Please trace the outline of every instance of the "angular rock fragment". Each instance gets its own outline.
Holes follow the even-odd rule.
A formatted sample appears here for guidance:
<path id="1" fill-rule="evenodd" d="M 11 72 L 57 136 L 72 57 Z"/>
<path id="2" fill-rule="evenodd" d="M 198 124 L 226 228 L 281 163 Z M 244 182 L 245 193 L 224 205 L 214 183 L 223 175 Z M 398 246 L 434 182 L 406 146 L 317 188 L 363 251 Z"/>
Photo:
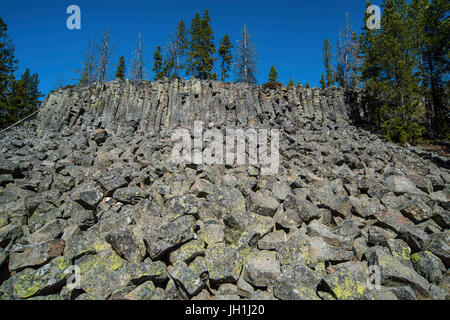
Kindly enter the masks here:
<path id="1" fill-rule="evenodd" d="M 72 199 L 80 204 L 84 207 L 89 210 L 95 209 L 95 208 L 103 197 L 103 193 L 99 185 L 93 181 L 88 181 L 79 186 L 73 191 L 72 195 Z"/>
<path id="2" fill-rule="evenodd" d="M 274 284 L 274 296 L 283 300 L 320 300 L 316 293 L 317 286 L 320 282 L 320 277 L 311 269 L 303 263 L 299 262 L 290 266 L 286 269 L 283 272 L 277 279 Z"/>
<path id="3" fill-rule="evenodd" d="M 146 253 L 141 250 L 142 246 L 140 246 L 137 239 L 133 235 L 131 230 L 126 228 L 121 228 L 121 229 L 113 231 L 106 236 L 106 240 L 120 256 L 130 262 L 138 263 L 142 261 Z"/>
<path id="4" fill-rule="evenodd" d="M 427 297 L 429 292 L 429 282 L 415 271 L 415 270 L 404 265 L 391 255 L 387 248 L 377 246 L 369 249 L 365 256 L 370 265 L 376 265 L 380 267 L 381 284 L 388 286 L 398 286 L 398 284 L 406 284 L 410 286 L 418 297 Z"/>
<path id="5" fill-rule="evenodd" d="M 438 283 L 442 280 L 443 273 L 447 270 L 441 260 L 429 251 L 423 251 L 411 255 L 411 260 L 416 271 L 431 283 Z"/>
<path id="6" fill-rule="evenodd" d="M 179 283 L 186 292 L 190 297 L 194 296 L 199 293 L 202 289 L 204 285 L 203 281 L 200 278 L 197 274 L 193 271 L 183 262 L 178 262 L 173 266 L 169 268 L 169 273 L 171 277 L 175 282 Z"/>
<path id="7" fill-rule="evenodd" d="M 219 243 L 213 245 L 206 250 L 205 255 L 210 280 L 215 283 L 233 283 L 237 281 L 241 272 L 242 266 L 242 261 L 237 250 L 228 245 Z"/>
<path id="8" fill-rule="evenodd" d="M 274 215 L 279 204 L 278 201 L 273 198 L 271 193 L 268 189 L 258 190 L 255 194 L 254 192 L 250 193 L 250 205 L 249 210 L 255 213 L 260 214 L 266 216 L 272 216 Z"/>
<path id="9" fill-rule="evenodd" d="M 3 283 L 0 288 L 0 292 L 4 292 L 11 295 L 15 299 L 24 299 L 39 295 L 43 295 L 57 291 L 63 286 L 65 281 L 68 276 L 65 272 L 71 264 L 69 258 L 61 256 L 55 258 L 47 264 L 36 270 L 28 268 L 14 275 Z"/>
<path id="10" fill-rule="evenodd" d="M 17 245 L 11 249 L 10 259 L 9 264 L 9 271 L 15 271 L 20 270 L 29 267 L 39 267 L 43 265 L 49 261 L 54 258 L 62 255 L 64 248 L 65 244 L 65 240 L 52 240 L 52 241 L 30 245 Z"/>
<path id="11" fill-rule="evenodd" d="M 267 251 L 261 251 L 256 255 L 251 257 L 246 260 L 244 266 L 244 280 L 256 287 L 265 287 L 273 285 L 274 281 L 281 275 L 281 271 L 280 264 L 276 259 L 276 253 Z"/>
<path id="12" fill-rule="evenodd" d="M 120 188 L 114 191 L 113 196 L 113 198 L 120 202 L 127 204 L 136 204 L 141 200 L 145 198 L 145 193 L 141 188 L 134 186 L 130 186 L 125 188 Z"/>
<path id="13" fill-rule="evenodd" d="M 368 273 L 366 265 L 360 262 L 347 262 L 337 265 L 336 270 L 322 279 L 324 284 L 333 294 L 338 300 L 358 300 L 362 298 L 366 292 Z"/>
<path id="14" fill-rule="evenodd" d="M 194 239 L 196 235 L 194 231 L 195 223 L 194 217 L 190 216 L 183 216 L 171 222 L 163 223 L 159 225 L 150 226 L 149 228 L 145 229 L 143 235 L 149 255 L 152 260 L 158 260 L 166 253 L 177 246 Z"/>

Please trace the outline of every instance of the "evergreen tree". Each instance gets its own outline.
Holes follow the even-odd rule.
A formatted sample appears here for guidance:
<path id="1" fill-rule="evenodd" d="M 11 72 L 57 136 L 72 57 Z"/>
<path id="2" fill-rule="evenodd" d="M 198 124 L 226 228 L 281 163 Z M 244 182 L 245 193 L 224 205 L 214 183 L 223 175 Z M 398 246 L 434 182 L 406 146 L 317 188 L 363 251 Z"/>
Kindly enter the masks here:
<path id="1" fill-rule="evenodd" d="M 326 88 L 325 78 L 323 73 L 322 72 L 321 81 L 320 79 L 321 88 L 324 89 Z"/>
<path id="2" fill-rule="evenodd" d="M 306 82 L 305 84 L 305 88 L 310 88 L 309 82 Z"/>
<path id="3" fill-rule="evenodd" d="M 449 102 L 448 81 L 447 77 L 450 70 L 449 53 L 449 47 L 450 31 L 448 13 L 450 10 L 450 2 L 442 0 L 412 0 L 410 7 L 411 20 L 414 25 L 415 33 L 415 43 L 416 53 L 418 57 L 421 83 L 424 92 L 426 104 L 429 132 L 436 137 L 445 137 L 450 138 L 450 109 Z"/>
<path id="4" fill-rule="evenodd" d="M 185 57 L 186 51 L 188 47 L 188 33 L 184 22 L 181 18 L 177 25 L 175 33 L 173 37 L 172 43 L 173 51 L 175 56 L 174 63 L 174 67 L 175 69 L 174 74 L 175 78 L 180 76 L 180 71 L 186 68 L 185 61 Z"/>
<path id="5" fill-rule="evenodd" d="M 421 99 L 422 94 L 417 73 L 419 65 L 414 46 L 416 34 L 414 28 L 413 17 L 408 14 L 408 6 L 405 0 L 384 0 L 384 10 L 381 22 L 381 30 L 369 30 L 365 27 L 360 39 L 361 55 L 364 59 L 361 68 L 361 77 L 364 83 L 370 121 L 378 127 L 385 135 L 387 139 L 404 144 L 408 142 L 413 143 L 418 141 L 423 131 L 423 125 L 422 121 L 424 117 Z"/>
<path id="6" fill-rule="evenodd" d="M 124 80 L 126 70 L 125 61 L 124 57 L 122 55 L 119 60 L 119 64 L 116 71 L 115 76 L 118 79 Z"/>
<path id="7" fill-rule="evenodd" d="M 153 56 L 154 64 L 152 71 L 154 72 L 155 76 L 154 75 L 154 80 L 158 80 L 163 78 L 164 77 L 163 68 L 163 59 L 161 53 L 161 46 L 157 46 Z"/>
<path id="8" fill-rule="evenodd" d="M 190 26 L 190 33 L 189 50 L 187 54 L 188 58 L 187 61 L 189 66 L 188 73 L 199 79 L 205 80 L 211 78 L 215 60 L 214 55 L 216 50 L 214 42 L 214 35 L 211 26 L 211 21 L 208 8 L 206 9 L 202 17 L 197 13 L 193 19 Z"/>
<path id="9" fill-rule="evenodd" d="M 290 80 L 287 85 L 287 87 L 294 87 L 295 85 L 294 81 L 291 77 Z"/>
<path id="10" fill-rule="evenodd" d="M 4 127 L 14 122 L 13 116 L 14 112 L 14 107 L 10 107 L 8 104 L 8 97 L 10 94 L 14 80 L 14 76 L 13 74 L 16 69 L 17 61 L 14 55 L 15 48 L 7 32 L 8 31 L 7 26 L 0 17 L 0 127 Z"/>
<path id="11" fill-rule="evenodd" d="M 278 75 L 276 70 L 274 66 L 272 65 L 270 69 L 269 75 L 268 77 L 268 81 L 271 82 L 276 82 L 278 79 Z"/>
<path id="12" fill-rule="evenodd" d="M 218 53 L 221 59 L 221 81 L 225 81 L 229 76 L 228 72 L 229 73 L 231 69 L 231 65 L 233 57 L 231 51 L 233 47 L 233 46 L 228 35 L 225 35 L 222 40 L 221 39 L 219 50 L 218 48 Z"/>
<path id="13" fill-rule="evenodd" d="M 334 85 L 334 81 L 332 69 L 331 65 L 332 55 L 332 46 L 327 38 L 324 40 L 323 53 L 324 64 L 326 72 L 326 76 L 327 86 L 332 86 Z"/>
<path id="14" fill-rule="evenodd" d="M 81 79 L 79 80 L 79 84 L 82 85 L 88 85 L 90 82 L 89 78 L 90 80 L 89 74 L 88 67 L 89 66 L 85 65 L 81 75 Z M 60 75 L 57 81 L 57 84 L 55 85 L 56 89 L 62 86 L 59 85 L 62 84 L 63 80 L 61 76 L 62 75 Z"/>
<path id="15" fill-rule="evenodd" d="M 17 80 L 12 83 L 11 93 L 8 98 L 8 103 L 10 107 L 10 118 L 13 123 L 18 121 L 26 117 L 36 111 L 40 104 L 39 98 L 43 95 L 40 93 L 38 88 L 39 84 L 38 75 L 36 74 L 31 75 L 29 69 L 26 69 L 20 80 Z"/>

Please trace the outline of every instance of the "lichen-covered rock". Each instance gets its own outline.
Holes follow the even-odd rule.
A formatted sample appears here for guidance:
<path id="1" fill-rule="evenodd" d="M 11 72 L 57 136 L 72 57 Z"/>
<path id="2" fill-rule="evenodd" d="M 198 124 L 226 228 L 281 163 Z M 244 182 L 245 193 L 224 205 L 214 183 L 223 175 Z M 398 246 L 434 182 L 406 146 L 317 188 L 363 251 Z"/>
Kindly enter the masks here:
<path id="1" fill-rule="evenodd" d="M 320 277 L 304 263 L 296 263 L 284 269 L 281 275 L 276 280 L 274 284 L 274 296 L 283 300 L 320 300 L 316 293 L 317 286 L 320 282 Z"/>
<path id="2" fill-rule="evenodd" d="M 71 264 L 69 258 L 61 256 L 54 259 L 47 264 L 36 270 L 28 268 L 16 274 L 4 282 L 0 288 L 0 291 L 10 295 L 16 299 L 24 299 L 39 295 L 44 295 L 47 293 L 56 292 L 64 285 L 65 279 L 69 276 L 65 272 Z"/>
<path id="3" fill-rule="evenodd" d="M 105 299 L 115 291 L 129 284 L 130 280 L 126 266 L 126 262 L 110 249 L 93 255 L 86 255 L 76 260 L 74 264 L 80 268 L 81 289 L 85 291 L 86 293 L 95 295 L 101 299 Z"/>
<path id="4" fill-rule="evenodd" d="M 210 280 L 215 283 L 233 283 L 237 281 L 240 275 L 242 267 L 242 260 L 237 250 L 230 246 L 222 243 L 218 243 L 213 245 L 206 250 L 205 255 Z"/>
<path id="5" fill-rule="evenodd" d="M 163 223 L 160 225 L 150 227 L 145 230 L 143 236 L 146 242 L 147 248 L 148 251 L 152 260 L 156 260 L 162 257 L 167 251 L 172 249 L 177 246 L 193 239 L 197 236 L 194 231 L 195 223 L 195 218 L 192 216 L 183 216 L 171 222 Z"/>
<path id="6" fill-rule="evenodd" d="M 444 264 L 446 268 L 450 268 L 450 232 L 448 229 L 447 231 L 430 235 L 426 241 L 424 245 L 424 250 L 427 250 L 439 257 Z"/>
<path id="7" fill-rule="evenodd" d="M 194 296 L 201 291 L 204 285 L 203 281 L 200 278 L 194 271 L 192 271 L 182 260 L 169 268 L 169 273 L 171 277 L 175 282 L 179 283 L 186 292 L 190 297 Z"/>
<path id="8" fill-rule="evenodd" d="M 170 254 L 170 262 L 173 264 L 182 261 L 186 263 L 190 263 L 193 260 L 198 256 L 200 255 L 204 255 L 205 247 L 204 242 L 201 240 L 194 240 L 185 244 L 178 249 L 174 251 Z"/>
<path id="9" fill-rule="evenodd" d="M 336 270 L 322 279 L 323 282 L 338 300 L 358 300 L 362 298 L 366 292 L 368 271 L 365 264 L 358 262 L 345 262 L 337 266 Z"/>
<path id="10" fill-rule="evenodd" d="M 429 251 L 423 251 L 411 255 L 411 260 L 416 271 L 430 282 L 434 283 L 438 283 L 442 280 L 443 273 L 447 270 L 441 260 Z"/>
<path id="11" fill-rule="evenodd" d="M 139 263 L 131 263 L 127 264 L 126 269 L 132 283 L 137 284 L 137 285 L 147 281 L 151 281 L 157 284 L 163 283 L 168 277 L 168 273 L 166 265 L 161 261 L 155 261 L 153 262 L 148 259 L 144 261 Z"/>
<path id="12" fill-rule="evenodd" d="M 430 283 L 413 269 L 406 266 L 392 256 L 387 248 L 377 246 L 369 249 L 365 256 L 370 265 L 378 265 L 380 269 L 381 284 L 388 286 L 398 286 L 398 284 L 408 284 L 414 291 L 417 296 L 428 297 Z"/>
<path id="13" fill-rule="evenodd" d="M 36 119 L 0 134 L 0 263 L 1 299 L 19 299 L 10 284 L 23 279 L 35 279 L 19 295 L 25 299 L 134 299 L 267 299 L 447 299 L 450 289 L 448 268 L 449 186 L 448 158 L 415 146 L 402 147 L 387 142 L 376 134 L 354 125 L 353 121 L 365 116 L 361 94 L 336 88 L 273 87 L 192 79 L 164 79 L 156 81 L 115 81 L 81 87 L 77 86 L 56 90 L 44 101 Z M 264 163 L 250 164 L 246 147 L 244 164 L 213 165 L 175 162 L 172 153 L 176 150 L 172 135 L 175 129 L 192 129 L 195 121 L 203 122 L 202 128 L 227 135 L 227 129 L 276 129 L 279 134 L 279 159 L 277 172 L 264 176 Z M 54 259 L 68 259 L 81 269 L 81 290 L 67 288 L 52 266 Z M 365 267 L 381 267 L 381 288 L 362 291 Z M 65 242 L 64 250 L 56 253 L 49 253 L 45 244 L 52 241 Z M 201 154 L 208 154 L 207 143 L 202 143 Z M 38 282 L 47 277 L 54 279 L 47 284 Z"/>

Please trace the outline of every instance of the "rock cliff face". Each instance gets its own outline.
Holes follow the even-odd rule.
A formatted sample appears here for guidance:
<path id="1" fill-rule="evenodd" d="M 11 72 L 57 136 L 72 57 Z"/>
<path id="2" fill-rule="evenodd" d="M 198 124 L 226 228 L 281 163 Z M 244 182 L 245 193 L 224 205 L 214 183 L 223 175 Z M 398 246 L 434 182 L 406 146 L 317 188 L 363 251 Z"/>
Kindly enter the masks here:
<path id="1" fill-rule="evenodd" d="M 450 214 L 450 176 L 446 159 L 413 147 L 401 148 L 351 124 L 360 111 L 355 99 L 339 89 L 324 90 L 297 88 L 271 90 L 258 87 L 191 80 L 176 82 L 112 82 L 102 86 L 60 90 L 47 98 L 37 119 L 0 137 L 0 299 L 379 299 L 450 299 Z M 277 175 L 261 175 L 261 165 L 210 165 L 172 162 L 171 128 L 191 127 L 194 120 L 201 120 L 211 128 L 248 127 L 267 127 L 280 129 L 280 160 Z"/>
<path id="2" fill-rule="evenodd" d="M 320 120 L 324 119 L 349 121 L 359 113 L 357 104 L 342 89 L 330 88 L 325 90 L 294 87 L 278 90 L 264 89 L 259 86 L 195 80 L 180 80 L 178 81 L 152 81 L 131 82 L 117 81 L 88 88 L 77 88 L 61 89 L 49 96 L 44 103 L 38 119 L 41 127 L 59 130 L 66 126 L 71 127 L 75 125 L 91 126 L 106 129 L 112 132 L 118 132 L 130 126 L 139 131 L 159 132 L 179 126 L 191 126 L 195 120 L 211 123 L 218 127 L 225 126 L 251 127 L 265 124 L 270 125 L 297 124 L 301 118 L 310 117 Z"/>

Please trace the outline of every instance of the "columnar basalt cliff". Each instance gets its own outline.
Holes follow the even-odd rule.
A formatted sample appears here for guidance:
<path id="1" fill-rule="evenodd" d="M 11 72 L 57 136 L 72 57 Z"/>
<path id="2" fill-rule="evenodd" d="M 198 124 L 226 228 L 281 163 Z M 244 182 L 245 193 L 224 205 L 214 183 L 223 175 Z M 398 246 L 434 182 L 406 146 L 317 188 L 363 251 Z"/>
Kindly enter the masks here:
<path id="1" fill-rule="evenodd" d="M 216 299 L 344 300 L 353 299 L 450 299 L 450 179 L 448 159 L 415 147 L 400 147 L 354 125 L 360 114 L 357 95 L 336 89 L 275 88 L 192 80 L 154 82 L 117 81 L 84 88 L 76 87 L 57 90 L 45 100 L 37 118 L 0 136 L 0 299 L 191 299 L 195 300 Z M 262 165 L 238 165 L 175 163 L 172 157 L 171 129 L 182 127 L 191 128 L 195 120 L 203 120 L 204 128 L 263 127 L 280 129 L 279 168 L 277 174 L 261 175 Z"/>
<path id="2" fill-rule="evenodd" d="M 194 120 L 199 120 L 208 123 L 213 122 L 217 127 L 226 126 L 250 127 L 265 124 L 273 125 L 296 124 L 301 118 L 310 117 L 320 120 L 324 119 L 350 121 L 359 111 L 359 107 L 344 90 L 336 88 L 325 89 L 296 87 L 281 88 L 277 90 L 254 85 L 226 83 L 213 81 L 183 80 L 172 81 L 142 81 L 138 82 L 116 81 L 86 88 L 74 87 L 52 93 L 44 102 L 38 119 L 41 127 L 57 129 L 67 126 L 81 125 L 102 128 L 115 132 L 130 126 L 140 131 L 159 132 L 179 126 L 192 126 Z"/>

